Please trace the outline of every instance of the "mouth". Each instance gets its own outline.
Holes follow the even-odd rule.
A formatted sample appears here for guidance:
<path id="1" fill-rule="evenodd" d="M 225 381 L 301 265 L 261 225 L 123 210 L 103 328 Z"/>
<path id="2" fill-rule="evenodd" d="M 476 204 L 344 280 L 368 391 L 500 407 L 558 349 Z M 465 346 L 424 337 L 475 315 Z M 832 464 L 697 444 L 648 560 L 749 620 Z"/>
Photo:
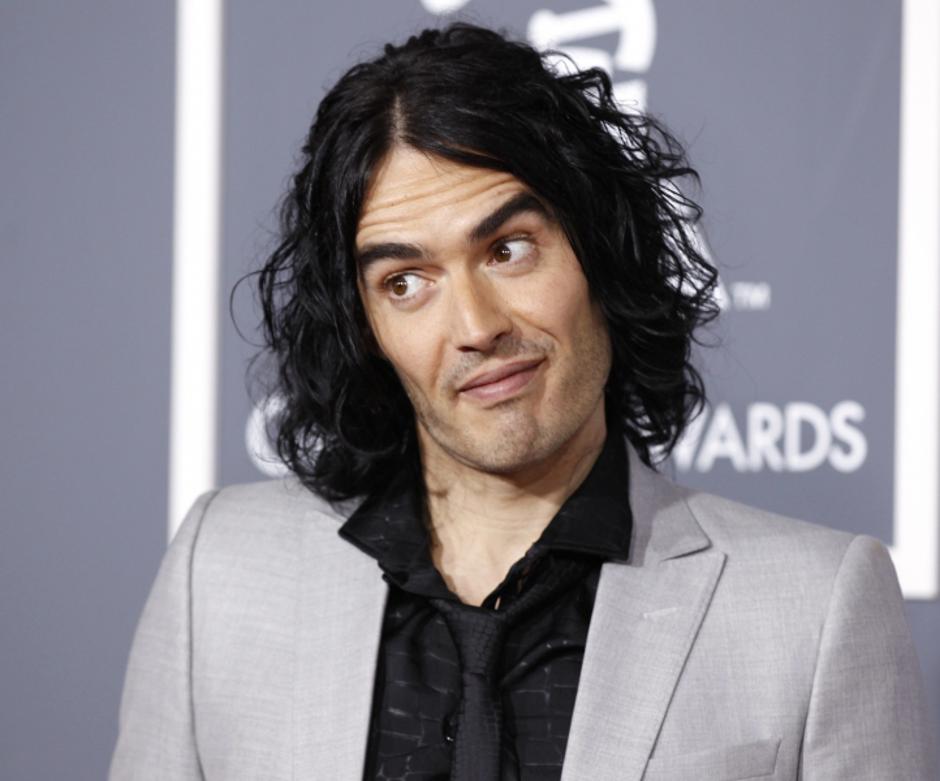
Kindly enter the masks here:
<path id="1" fill-rule="evenodd" d="M 458 388 L 458 393 L 462 396 L 482 401 L 500 401 L 510 397 L 524 389 L 532 380 L 545 358 L 535 359 L 510 363 L 493 370 L 476 375 Z"/>

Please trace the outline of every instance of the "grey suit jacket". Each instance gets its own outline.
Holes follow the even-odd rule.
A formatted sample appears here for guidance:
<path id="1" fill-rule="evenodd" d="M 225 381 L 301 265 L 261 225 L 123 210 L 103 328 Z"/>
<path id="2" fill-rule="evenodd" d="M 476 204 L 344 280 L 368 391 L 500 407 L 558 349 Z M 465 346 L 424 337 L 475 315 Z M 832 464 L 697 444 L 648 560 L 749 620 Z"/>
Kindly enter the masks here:
<path id="1" fill-rule="evenodd" d="M 643 466 L 631 450 L 632 553 L 628 563 L 605 563 L 601 572 L 564 763 L 563 781 L 765 779 L 936 781 L 931 730 L 899 587 L 888 554 L 878 541 L 787 519 L 680 487 Z M 359 781 L 362 777 L 377 653 L 387 589 L 375 561 L 338 537 L 336 530 L 352 506 L 338 512 L 292 480 L 235 486 L 205 495 L 196 502 L 166 555 L 139 623 L 129 662 L 110 779 Z"/>

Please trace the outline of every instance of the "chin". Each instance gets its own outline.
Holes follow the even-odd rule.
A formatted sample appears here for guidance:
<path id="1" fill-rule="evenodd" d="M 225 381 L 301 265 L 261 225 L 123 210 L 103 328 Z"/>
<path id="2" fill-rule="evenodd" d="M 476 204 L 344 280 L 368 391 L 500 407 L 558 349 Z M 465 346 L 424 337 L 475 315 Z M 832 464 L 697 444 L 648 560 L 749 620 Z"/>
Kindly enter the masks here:
<path id="1" fill-rule="evenodd" d="M 574 433 L 551 425 L 540 425 L 530 418 L 526 420 L 517 420 L 506 421 L 490 430 L 478 429 L 470 436 L 459 436 L 449 443 L 439 442 L 458 460 L 476 469 L 493 474 L 505 475 L 514 473 L 544 461 L 561 449 Z"/>

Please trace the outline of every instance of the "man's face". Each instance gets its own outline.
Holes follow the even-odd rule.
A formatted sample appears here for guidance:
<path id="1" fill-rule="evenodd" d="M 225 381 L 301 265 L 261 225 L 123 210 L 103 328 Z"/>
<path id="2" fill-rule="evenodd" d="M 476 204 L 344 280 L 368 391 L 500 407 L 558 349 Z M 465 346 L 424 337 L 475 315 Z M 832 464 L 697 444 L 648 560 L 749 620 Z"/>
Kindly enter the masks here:
<path id="1" fill-rule="evenodd" d="M 356 239 L 362 301 L 378 347 L 393 366 L 415 410 L 421 446 L 482 472 L 511 474 L 553 456 L 590 423 L 603 425 L 603 389 L 611 366 L 610 340 L 602 313 L 590 298 L 586 278 L 564 233 L 521 181 L 506 173 L 464 166 L 397 145 L 377 168 L 361 213 Z"/>

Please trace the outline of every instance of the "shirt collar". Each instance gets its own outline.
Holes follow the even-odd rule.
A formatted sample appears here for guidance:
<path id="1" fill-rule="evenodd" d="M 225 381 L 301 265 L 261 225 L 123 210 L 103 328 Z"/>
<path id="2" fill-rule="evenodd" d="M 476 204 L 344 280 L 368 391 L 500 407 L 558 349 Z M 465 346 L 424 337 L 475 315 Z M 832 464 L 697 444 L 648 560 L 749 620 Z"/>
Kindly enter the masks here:
<path id="1" fill-rule="evenodd" d="M 629 504 L 628 463 L 622 431 L 609 426 L 607 439 L 595 463 L 582 483 L 566 500 L 533 546 L 541 550 L 565 551 L 596 556 L 603 559 L 627 560 L 632 527 L 632 516 Z M 340 536 L 376 559 L 381 568 L 395 581 L 433 578 L 434 572 L 427 572 L 430 556 L 428 550 L 428 535 L 424 521 L 424 502 L 420 475 L 414 470 L 403 470 L 386 488 L 370 495 L 339 529 Z"/>
<path id="2" fill-rule="evenodd" d="M 629 479 L 626 449 L 621 432 L 617 429 L 609 432 L 603 448 L 592 468 L 583 482 L 565 501 L 535 544 L 544 548 L 588 554 L 615 560 L 627 560 L 632 528 L 632 515 L 629 503 Z"/>

